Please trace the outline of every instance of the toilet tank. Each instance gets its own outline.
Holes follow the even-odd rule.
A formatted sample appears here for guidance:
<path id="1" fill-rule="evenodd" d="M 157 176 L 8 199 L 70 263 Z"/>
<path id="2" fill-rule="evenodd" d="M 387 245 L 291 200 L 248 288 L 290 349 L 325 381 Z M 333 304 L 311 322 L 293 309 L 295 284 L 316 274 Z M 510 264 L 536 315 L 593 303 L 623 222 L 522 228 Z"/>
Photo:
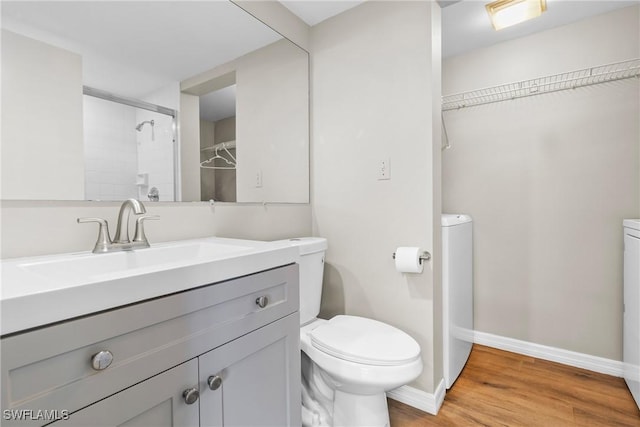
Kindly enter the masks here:
<path id="1" fill-rule="evenodd" d="M 289 239 L 290 244 L 299 247 L 299 257 L 298 261 L 300 276 L 299 290 L 300 300 L 300 324 L 303 325 L 315 319 L 319 313 L 321 301 L 325 252 L 328 246 L 326 239 L 314 237 L 305 237 L 299 238 Z"/>

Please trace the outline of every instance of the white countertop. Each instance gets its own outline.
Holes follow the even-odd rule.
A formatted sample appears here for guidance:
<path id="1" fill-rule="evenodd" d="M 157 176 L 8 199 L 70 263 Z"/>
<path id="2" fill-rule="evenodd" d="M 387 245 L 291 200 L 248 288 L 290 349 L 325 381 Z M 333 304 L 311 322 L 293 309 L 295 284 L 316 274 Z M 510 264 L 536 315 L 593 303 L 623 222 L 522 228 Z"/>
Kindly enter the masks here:
<path id="1" fill-rule="evenodd" d="M 297 262 L 298 248 L 292 246 L 286 241 L 267 242 L 218 238 L 214 237 L 156 244 L 150 248 L 133 251 L 98 254 L 87 252 L 3 260 L 0 265 L 1 271 L 0 300 L 0 335 L 5 335 L 173 293 Z"/>

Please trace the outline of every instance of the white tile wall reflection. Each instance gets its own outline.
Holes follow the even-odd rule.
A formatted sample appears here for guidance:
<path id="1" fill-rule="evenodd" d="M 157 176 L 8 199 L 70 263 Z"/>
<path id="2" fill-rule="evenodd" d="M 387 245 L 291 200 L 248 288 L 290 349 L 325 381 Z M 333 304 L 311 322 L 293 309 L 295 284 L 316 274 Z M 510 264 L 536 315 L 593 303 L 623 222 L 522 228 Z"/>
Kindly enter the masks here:
<path id="1" fill-rule="evenodd" d="M 151 187 L 156 187 L 159 191 L 160 201 L 174 201 L 174 175 L 173 170 L 174 166 L 173 135 L 173 119 L 169 116 L 145 110 L 138 109 L 136 124 L 154 120 L 154 125 L 145 124 L 140 132 L 136 132 L 137 146 L 137 172 L 138 176 L 137 197 L 141 200 L 148 200 L 147 195 Z"/>
<path id="2" fill-rule="evenodd" d="M 158 188 L 161 201 L 174 201 L 173 117 L 85 95 L 83 103 L 85 166 L 85 200 L 121 200 L 134 197 L 144 201 L 148 200 L 147 194 L 152 187 Z M 138 133 L 135 128 L 138 124 L 150 120 L 154 121 L 153 129 L 147 122 Z"/>

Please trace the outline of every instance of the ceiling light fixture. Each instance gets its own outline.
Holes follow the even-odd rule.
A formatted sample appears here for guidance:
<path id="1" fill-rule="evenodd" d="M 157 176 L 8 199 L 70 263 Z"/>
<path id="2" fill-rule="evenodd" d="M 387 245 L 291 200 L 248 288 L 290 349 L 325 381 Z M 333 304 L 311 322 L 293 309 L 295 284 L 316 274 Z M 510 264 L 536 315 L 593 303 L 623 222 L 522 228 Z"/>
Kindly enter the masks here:
<path id="1" fill-rule="evenodd" d="M 546 0 L 498 0 L 485 5 L 486 9 L 491 19 L 492 24 L 495 30 L 499 30 L 525 21 L 540 16 L 546 9 Z"/>

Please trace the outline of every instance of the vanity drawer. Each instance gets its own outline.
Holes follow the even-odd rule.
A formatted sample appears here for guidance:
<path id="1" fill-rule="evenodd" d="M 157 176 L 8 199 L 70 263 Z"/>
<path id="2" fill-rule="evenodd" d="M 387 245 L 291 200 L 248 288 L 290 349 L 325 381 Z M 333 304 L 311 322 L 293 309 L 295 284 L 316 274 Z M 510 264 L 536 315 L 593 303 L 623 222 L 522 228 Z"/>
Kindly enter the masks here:
<path id="1" fill-rule="evenodd" d="M 42 425 L 52 420 L 42 419 L 17 421 L 8 419 L 21 415 L 36 419 L 40 410 L 73 412 L 139 382 L 298 310 L 298 265 L 292 264 L 287 266 L 139 303 L 1 339 L 3 425 Z M 100 352 L 109 352 L 114 359 L 105 369 L 93 369 L 92 357 Z"/>

